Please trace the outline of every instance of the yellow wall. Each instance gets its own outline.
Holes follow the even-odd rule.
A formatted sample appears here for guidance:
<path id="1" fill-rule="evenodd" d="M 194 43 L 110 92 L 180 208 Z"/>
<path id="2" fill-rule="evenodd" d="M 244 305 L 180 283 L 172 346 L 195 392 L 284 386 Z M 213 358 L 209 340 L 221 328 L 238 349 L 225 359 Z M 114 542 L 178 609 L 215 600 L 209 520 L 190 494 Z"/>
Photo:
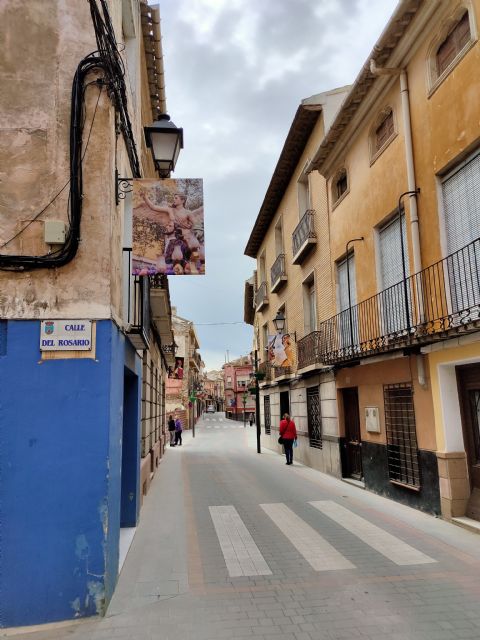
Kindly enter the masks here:
<path id="1" fill-rule="evenodd" d="M 428 359 L 429 373 L 431 381 L 431 389 L 433 408 L 435 419 L 436 437 L 438 445 L 438 450 L 442 451 L 446 449 L 445 436 L 446 430 L 450 427 L 445 423 L 442 408 L 441 388 L 439 381 L 438 369 L 439 365 L 443 365 L 451 363 L 464 363 L 468 361 L 480 362 L 480 342 L 476 342 L 454 348 L 442 349 L 428 354 Z"/>
<path id="2" fill-rule="evenodd" d="M 389 384 L 410 383 L 413 388 L 413 392 L 418 448 L 426 450 L 436 450 L 436 444 L 432 400 L 429 385 L 424 388 L 418 383 L 418 374 L 415 356 L 391 359 L 339 370 L 336 375 L 336 382 L 338 393 L 338 405 L 341 415 L 342 405 L 342 399 L 340 389 L 348 387 L 358 387 L 361 434 L 361 440 L 385 444 L 386 440 L 383 385 Z M 365 426 L 365 407 L 378 407 L 380 418 L 380 434 L 367 432 Z M 344 422 L 340 414 L 340 433 L 344 436 Z"/>

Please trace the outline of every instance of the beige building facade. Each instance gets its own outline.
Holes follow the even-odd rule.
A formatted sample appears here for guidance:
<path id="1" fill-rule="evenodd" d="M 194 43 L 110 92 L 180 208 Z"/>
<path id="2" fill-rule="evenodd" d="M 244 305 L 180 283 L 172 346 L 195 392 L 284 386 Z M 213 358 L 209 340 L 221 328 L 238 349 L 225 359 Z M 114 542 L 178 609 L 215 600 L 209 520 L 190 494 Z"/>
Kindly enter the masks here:
<path id="1" fill-rule="evenodd" d="M 255 312 L 254 322 L 258 348 L 263 355 L 265 336 L 278 309 L 285 313 L 288 331 L 296 337 L 297 365 L 292 371 L 271 370 L 261 395 L 270 395 L 270 423 L 278 429 L 278 417 L 288 405 L 301 430 L 299 459 L 389 497 L 433 513 L 479 519 L 478 466 L 480 462 L 479 291 L 480 170 L 478 44 L 479 2 L 421 2 L 400 2 L 322 139 L 309 138 L 271 217 L 262 227 L 260 213 L 245 252 L 257 260 Z M 277 216 L 297 222 L 293 193 L 298 187 L 302 162 L 313 198 L 316 188 L 322 194 L 314 207 L 316 224 L 306 258 L 299 266 L 293 253 L 286 252 L 286 273 L 280 289 L 271 273 L 265 297 L 260 290 L 262 278 L 274 264 Z M 293 304 L 295 289 L 303 292 L 301 308 Z M 282 155 L 289 150 L 288 136 Z"/>
<path id="2" fill-rule="evenodd" d="M 141 0 L 80 2 L 12 0 L 1 5 L 0 22 L 5 44 L 0 69 L 2 80 L 0 146 L 2 194 L 0 205 L 0 402 L 2 406 L 1 467 L 9 470 L 1 489 L 2 553 L 2 626 L 30 625 L 103 613 L 112 595 L 125 553 L 122 546 L 125 532 L 139 523 L 141 502 L 165 450 L 165 378 L 174 353 L 167 277 L 152 278 L 131 276 L 132 212 L 129 190 L 132 178 L 157 177 L 151 152 L 146 145 L 143 129 L 166 111 L 159 8 Z"/>

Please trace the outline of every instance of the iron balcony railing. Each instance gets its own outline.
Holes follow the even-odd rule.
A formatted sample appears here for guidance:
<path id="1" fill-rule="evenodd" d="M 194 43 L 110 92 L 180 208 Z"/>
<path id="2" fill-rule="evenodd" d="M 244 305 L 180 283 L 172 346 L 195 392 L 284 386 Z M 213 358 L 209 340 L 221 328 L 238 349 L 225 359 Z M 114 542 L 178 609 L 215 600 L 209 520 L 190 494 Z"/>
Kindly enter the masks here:
<path id="1" fill-rule="evenodd" d="M 280 284 L 281 280 L 286 278 L 285 254 L 279 254 L 273 264 L 271 268 L 271 284 L 272 290 Z"/>
<path id="2" fill-rule="evenodd" d="M 314 229 L 314 218 L 315 210 L 307 210 L 293 232 L 292 237 L 292 246 L 293 256 L 296 256 L 297 254 L 308 239 L 312 238 L 316 238 L 316 233 Z"/>
<path id="3" fill-rule="evenodd" d="M 131 275 L 131 248 L 125 248 L 124 253 L 127 269 L 125 274 L 126 290 L 125 319 L 128 325 L 127 334 L 130 340 L 136 349 L 142 350 L 148 348 L 149 344 L 150 314 L 150 283 L 149 276 L 135 276 Z"/>
<path id="4" fill-rule="evenodd" d="M 258 309 L 268 302 L 267 286 L 266 282 L 262 282 L 259 286 L 255 293 L 255 305 L 256 309 Z"/>
<path id="5" fill-rule="evenodd" d="M 297 342 L 299 368 L 319 363 L 328 365 L 360 358 L 417 344 L 424 344 L 443 340 L 455 333 L 466 333 L 480 329 L 480 237 L 466 246 L 434 264 L 360 303 L 349 308 L 321 323 L 319 330 L 309 334 Z"/>

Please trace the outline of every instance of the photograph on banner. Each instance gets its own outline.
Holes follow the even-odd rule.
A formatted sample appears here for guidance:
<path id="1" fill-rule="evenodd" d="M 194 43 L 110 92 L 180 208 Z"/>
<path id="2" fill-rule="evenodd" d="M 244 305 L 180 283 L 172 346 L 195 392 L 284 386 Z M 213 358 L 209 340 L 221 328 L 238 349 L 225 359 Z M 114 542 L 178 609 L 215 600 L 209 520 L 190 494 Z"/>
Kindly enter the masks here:
<path id="1" fill-rule="evenodd" d="M 175 367 L 169 366 L 168 369 L 168 378 L 180 380 L 183 380 L 184 374 L 184 357 L 175 357 Z"/>
<path id="2" fill-rule="evenodd" d="M 133 220 L 132 275 L 201 275 L 205 273 L 204 217 L 203 198 L 203 179 L 181 179 L 147 180 L 138 179 L 133 181 Z"/>
<path id="3" fill-rule="evenodd" d="M 278 334 L 268 336 L 268 359 L 271 365 L 275 367 L 290 367 L 294 366 L 295 360 L 295 356 L 294 341 L 289 333 L 276 333 Z"/>

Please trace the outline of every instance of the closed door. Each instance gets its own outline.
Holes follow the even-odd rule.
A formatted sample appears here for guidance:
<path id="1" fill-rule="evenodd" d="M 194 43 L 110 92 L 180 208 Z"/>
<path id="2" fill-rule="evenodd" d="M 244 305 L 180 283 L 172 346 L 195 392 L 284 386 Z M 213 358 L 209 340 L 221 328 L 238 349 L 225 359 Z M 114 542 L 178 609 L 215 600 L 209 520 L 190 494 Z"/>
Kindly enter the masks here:
<path id="1" fill-rule="evenodd" d="M 346 476 L 360 479 L 363 477 L 363 473 L 361 449 L 362 445 L 361 441 L 360 422 L 358 398 L 358 389 L 356 388 L 347 388 L 342 390 L 344 417 L 345 424 L 346 470 Z"/>
<path id="2" fill-rule="evenodd" d="M 480 365 L 471 365 L 473 366 L 457 367 L 457 375 L 464 439 L 472 493 L 467 510 L 467 516 L 480 520 Z"/>

